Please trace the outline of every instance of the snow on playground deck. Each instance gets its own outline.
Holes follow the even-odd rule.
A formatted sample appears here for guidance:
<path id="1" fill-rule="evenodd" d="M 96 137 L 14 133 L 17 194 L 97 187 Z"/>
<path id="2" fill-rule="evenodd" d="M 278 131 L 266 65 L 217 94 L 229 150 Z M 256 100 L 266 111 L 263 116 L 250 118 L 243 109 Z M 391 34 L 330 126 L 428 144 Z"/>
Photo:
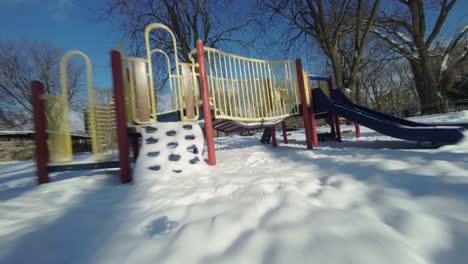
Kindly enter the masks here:
<path id="1" fill-rule="evenodd" d="M 354 139 L 352 134 L 345 134 L 343 143 L 321 142 L 321 147 L 314 150 L 305 150 L 303 131 L 291 132 L 289 145 L 280 144 L 279 148 L 259 144 L 255 137 L 233 137 L 216 139 L 218 165 L 213 168 L 200 163 L 196 171 L 148 180 L 135 179 L 133 184 L 119 185 L 115 171 L 90 171 L 57 173 L 54 177 L 55 183 L 35 187 L 33 162 L 9 162 L 0 164 L 0 263 L 361 263 L 468 263 L 468 141 L 436 149 L 387 137 L 362 127 L 362 139 Z M 468 111 L 449 114 L 450 121 L 468 121 Z M 424 121 L 444 121 L 442 116 L 423 117 Z"/>

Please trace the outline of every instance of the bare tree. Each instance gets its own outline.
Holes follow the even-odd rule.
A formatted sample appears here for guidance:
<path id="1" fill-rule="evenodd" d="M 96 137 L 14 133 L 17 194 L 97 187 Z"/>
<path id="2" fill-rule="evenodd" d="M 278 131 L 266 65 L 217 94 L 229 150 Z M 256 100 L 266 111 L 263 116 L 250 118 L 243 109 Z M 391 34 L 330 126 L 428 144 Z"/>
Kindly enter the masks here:
<path id="1" fill-rule="evenodd" d="M 466 50 L 456 57 L 453 56 L 455 48 L 459 42 L 468 31 L 467 25 L 454 37 L 452 42 L 444 49 L 434 49 L 435 42 L 445 22 L 447 17 L 455 4 L 457 0 L 439 0 L 435 1 L 415 0 L 400 0 L 398 1 L 393 1 L 394 5 L 382 11 L 378 22 L 373 32 L 380 38 L 388 43 L 388 45 L 407 59 L 410 63 L 414 77 L 415 84 L 421 106 L 432 105 L 423 109 L 423 113 L 428 114 L 435 113 L 443 111 L 446 90 L 451 84 L 450 72 L 468 55 Z M 436 13 L 435 22 L 431 25 L 430 20 L 426 17 L 431 17 L 429 14 Z M 436 60 L 437 57 L 443 57 L 443 59 Z"/>
<path id="2" fill-rule="evenodd" d="M 47 94 L 56 94 L 60 93 L 60 60 L 62 52 L 49 44 L 27 43 L 3 42 L 0 45 L 1 54 L 0 52 L 0 121 L 3 128 L 14 129 L 19 129 L 31 124 L 32 111 L 30 83 L 33 80 L 39 80 L 44 83 Z M 73 102 L 81 96 L 80 83 L 80 77 L 82 73 L 82 67 L 73 64 L 68 65 L 69 102 L 73 108 Z M 51 119 L 54 113 L 49 113 Z"/>
<path id="3" fill-rule="evenodd" d="M 388 52 L 388 48 L 382 47 L 382 41 L 374 36 L 370 36 L 366 47 L 363 47 L 364 51 L 359 65 L 355 66 L 355 55 L 353 47 L 353 41 L 346 40 L 339 42 L 340 58 L 343 68 L 344 80 L 348 80 L 352 78 L 353 70 L 353 65 L 357 70 L 357 76 L 355 77 L 354 88 L 353 90 L 347 89 L 348 92 L 352 93 L 351 95 L 357 103 L 368 106 L 368 100 L 366 100 L 366 95 L 373 84 L 378 80 L 378 76 L 385 70 L 385 66 L 399 58 L 399 56 L 393 52 Z M 378 109 L 378 105 L 373 105 L 376 109 Z"/>
<path id="4" fill-rule="evenodd" d="M 461 75 L 463 74 L 462 69 L 464 65 L 467 65 L 466 61 L 468 60 L 468 34 L 466 34 L 468 31 L 468 25 L 466 25 L 460 33 L 456 36 L 455 36 L 447 47 L 440 49 L 444 52 L 443 56 L 438 73 L 439 86 L 444 100 L 446 100 L 451 92 L 455 89 L 456 80 L 457 72 Z"/>
<path id="5" fill-rule="evenodd" d="M 133 55 L 140 56 L 144 50 L 143 32 L 148 24 L 153 23 L 162 23 L 168 26 L 174 33 L 178 42 L 178 48 L 180 59 L 184 62 L 190 62 L 188 54 L 195 46 L 195 42 L 200 38 L 206 46 L 218 48 L 226 43 L 236 44 L 244 48 L 246 44 L 245 40 L 236 38 L 233 34 L 241 31 L 249 25 L 252 20 L 245 19 L 235 11 L 234 5 L 230 1 L 188 0 L 184 1 L 174 0 L 107 0 L 107 8 L 104 13 L 108 16 L 118 18 L 118 23 L 130 41 L 130 49 Z M 172 42 L 168 35 L 157 31 L 158 37 L 155 32 L 151 37 L 151 41 L 157 46 L 168 54 L 173 54 L 173 49 Z"/>
<path id="6" fill-rule="evenodd" d="M 348 88 L 354 92 L 356 101 L 360 101 L 359 96 L 360 92 L 356 85 L 360 78 L 359 71 L 371 28 L 373 27 L 380 4 L 380 0 L 371 1 L 357 0 L 280 0 L 276 1 L 268 0 L 261 0 L 260 9 L 268 10 L 274 15 L 278 15 L 293 25 L 294 25 L 297 32 L 295 39 L 300 35 L 304 34 L 312 38 L 317 42 L 324 53 L 330 60 L 337 84 L 342 89 Z M 343 63 L 343 58 L 350 59 Z"/>
<path id="7" fill-rule="evenodd" d="M 406 104 L 393 104 L 394 100 L 387 95 L 391 95 L 402 94 L 404 89 L 410 89 L 414 86 L 402 85 L 403 81 L 399 82 L 396 80 L 413 80 L 411 72 L 403 74 L 399 69 L 406 65 L 402 60 L 402 56 L 388 49 L 388 48 L 382 40 L 373 36 L 369 40 L 361 65 L 359 72 L 360 72 L 359 84 L 361 87 L 362 104 L 380 111 L 394 111 L 402 109 Z M 394 105 L 394 107 L 389 107 L 389 105 Z M 411 77 L 408 79 L 407 75 Z"/>
<path id="8" fill-rule="evenodd" d="M 409 63 L 403 59 L 396 60 L 389 60 L 391 61 L 378 60 L 371 64 L 368 64 L 363 70 L 363 80 L 367 99 L 370 101 L 371 107 L 377 110 L 385 112 L 399 112 L 402 110 L 415 106 L 417 102 L 417 95 L 414 86 L 413 77 Z"/>
<path id="9" fill-rule="evenodd" d="M 389 54 L 384 52 L 377 49 L 372 49 L 373 47 L 369 49 L 368 53 L 364 59 L 360 71 L 361 74 L 360 83 L 362 87 L 363 96 L 367 99 L 363 100 L 365 105 L 379 111 L 382 111 L 384 103 L 381 99 L 381 96 L 386 90 L 381 88 L 387 87 L 386 82 L 383 78 L 387 73 L 387 64 L 392 61 L 384 58 L 380 55 L 387 55 Z"/>

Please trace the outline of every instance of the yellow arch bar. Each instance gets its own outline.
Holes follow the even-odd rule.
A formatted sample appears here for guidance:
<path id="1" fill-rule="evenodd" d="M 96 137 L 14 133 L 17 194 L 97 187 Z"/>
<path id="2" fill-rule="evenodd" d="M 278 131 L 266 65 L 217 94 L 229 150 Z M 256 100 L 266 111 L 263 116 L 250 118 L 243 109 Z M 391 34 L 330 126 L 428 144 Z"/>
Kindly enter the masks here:
<path id="1" fill-rule="evenodd" d="M 156 108 L 154 90 L 153 76 L 152 65 L 151 57 L 154 52 L 159 52 L 159 49 L 151 49 L 150 44 L 150 35 L 151 31 L 158 29 L 164 30 L 171 35 L 174 52 L 174 57 L 176 73 L 177 76 L 180 76 L 179 67 L 178 52 L 176 38 L 174 34 L 169 27 L 163 24 L 159 23 L 153 23 L 148 25 L 145 29 L 145 40 L 147 55 L 148 66 L 150 85 L 151 104 L 153 115 L 156 121 Z M 179 106 L 183 105 L 182 104 L 182 95 L 180 91 L 180 85 L 178 85 L 179 93 L 178 91 Z M 183 110 L 180 106 L 180 113 L 183 117 Z M 168 73 L 170 77 L 170 67 L 168 63 Z M 163 53 L 168 57 L 164 50 Z"/>
<path id="2" fill-rule="evenodd" d="M 92 152 L 95 156 L 97 153 L 97 139 L 96 128 L 95 111 L 94 92 L 92 80 L 92 65 L 90 60 L 88 56 L 82 52 L 77 50 L 73 50 L 66 53 L 62 58 L 60 64 L 61 76 L 61 97 L 63 101 L 64 105 L 65 118 L 67 123 L 67 127 L 70 127 L 68 115 L 68 99 L 67 67 L 69 60 L 74 56 L 78 56 L 82 57 L 85 61 L 86 65 L 87 85 L 88 95 L 88 103 L 91 128 Z M 70 140 L 70 157 L 71 155 L 71 137 L 69 134 Z"/>
<path id="3" fill-rule="evenodd" d="M 171 79 L 170 81 L 171 73 L 171 68 L 169 55 L 164 51 L 161 49 L 155 48 L 150 51 L 150 57 L 148 58 L 148 62 L 151 66 L 151 58 L 152 54 L 157 53 L 163 54 L 166 59 L 167 70 L 169 79 L 169 85 L 171 94 L 172 95 L 174 89 L 173 88 L 171 84 Z M 172 96 L 171 95 L 171 100 L 172 100 Z M 151 73 L 152 75 L 152 72 Z M 152 76 L 151 77 L 152 79 Z"/>

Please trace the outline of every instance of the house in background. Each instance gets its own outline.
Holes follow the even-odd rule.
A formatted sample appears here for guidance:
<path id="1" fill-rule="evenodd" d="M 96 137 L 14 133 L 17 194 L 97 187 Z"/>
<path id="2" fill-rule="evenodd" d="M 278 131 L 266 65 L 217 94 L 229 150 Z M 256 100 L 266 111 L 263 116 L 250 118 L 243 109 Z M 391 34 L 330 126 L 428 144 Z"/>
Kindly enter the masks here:
<path id="1" fill-rule="evenodd" d="M 16 160 L 26 160 L 33 159 L 35 150 L 34 141 L 34 131 L 0 131 L 0 162 Z M 91 152 L 91 139 L 89 136 L 85 135 L 72 134 L 72 145 L 73 153 Z"/>

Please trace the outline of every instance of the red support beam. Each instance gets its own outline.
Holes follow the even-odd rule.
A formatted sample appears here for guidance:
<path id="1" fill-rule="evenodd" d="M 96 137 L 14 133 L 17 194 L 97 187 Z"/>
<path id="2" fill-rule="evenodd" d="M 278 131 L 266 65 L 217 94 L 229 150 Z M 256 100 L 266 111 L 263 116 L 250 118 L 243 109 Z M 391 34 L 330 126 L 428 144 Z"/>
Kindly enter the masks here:
<path id="1" fill-rule="evenodd" d="M 120 174 L 120 179 L 121 183 L 127 183 L 132 181 L 132 177 L 130 164 L 129 149 L 129 142 L 127 122 L 127 116 L 125 110 L 125 99 L 124 90 L 123 71 L 121 55 L 118 51 L 114 50 L 111 53 L 111 58 L 112 72 L 114 92 L 115 104 L 116 122 L 117 136 L 119 152 Z"/>
<path id="2" fill-rule="evenodd" d="M 271 134 L 272 138 L 272 145 L 275 149 L 278 146 L 277 141 L 276 134 L 276 130 L 275 126 L 272 126 L 270 129 Z"/>
<path id="3" fill-rule="evenodd" d="M 355 127 L 355 132 L 356 138 L 360 138 L 361 137 L 360 126 L 358 123 L 354 123 Z"/>
<path id="4" fill-rule="evenodd" d="M 209 98 L 209 90 L 207 77 L 206 72 L 205 55 L 203 43 L 200 39 L 196 43 L 197 56 L 197 60 L 199 68 L 199 74 L 200 92 L 202 101 L 202 105 L 205 127 L 205 137 L 207 146 L 208 160 L 208 165 L 216 165 L 216 159 L 214 145 L 214 133 L 212 123 L 212 119 Z"/>
<path id="5" fill-rule="evenodd" d="M 341 132 L 339 120 L 339 116 L 337 115 L 333 115 L 333 120 L 335 128 L 336 137 L 336 141 L 338 142 L 342 142 Z M 332 90 L 335 89 L 334 82 L 332 76 L 329 76 L 328 81 L 328 87 L 330 96 L 331 96 Z"/>
<path id="6" fill-rule="evenodd" d="M 287 137 L 286 124 L 284 120 L 281 124 L 282 125 L 283 141 L 284 144 L 288 144 L 288 139 Z"/>
<path id="7" fill-rule="evenodd" d="M 341 130 L 340 127 L 339 116 L 337 115 L 333 115 L 333 120 L 335 128 L 336 137 L 336 141 L 338 142 L 342 142 Z"/>
<path id="8" fill-rule="evenodd" d="M 308 106 L 306 95 L 306 87 L 304 83 L 304 78 L 302 64 L 300 59 L 296 59 L 295 63 L 296 65 L 297 80 L 298 80 L 299 89 L 301 101 L 303 119 L 304 121 L 304 125 L 306 140 L 307 149 L 312 149 L 313 147 L 313 137 L 312 133 L 313 133 L 311 128 L 310 121 Z"/>
<path id="9" fill-rule="evenodd" d="M 309 115 L 311 120 L 310 121 L 311 126 L 312 134 L 313 147 L 317 147 L 319 146 L 318 139 L 316 124 L 314 107 L 313 102 L 313 97 L 310 82 L 309 78 L 307 78 L 307 83 L 305 84 L 309 93 L 309 100 L 310 98 L 309 107 Z"/>
<path id="10" fill-rule="evenodd" d="M 41 97 L 43 96 L 44 92 L 44 84 L 38 81 L 34 81 L 31 83 L 32 97 L 32 102 L 35 134 L 34 135 L 35 148 L 35 152 L 37 175 L 37 183 L 42 184 L 50 182 L 47 166 L 49 156 L 47 142 L 47 122 L 45 110 L 44 101 Z"/>

